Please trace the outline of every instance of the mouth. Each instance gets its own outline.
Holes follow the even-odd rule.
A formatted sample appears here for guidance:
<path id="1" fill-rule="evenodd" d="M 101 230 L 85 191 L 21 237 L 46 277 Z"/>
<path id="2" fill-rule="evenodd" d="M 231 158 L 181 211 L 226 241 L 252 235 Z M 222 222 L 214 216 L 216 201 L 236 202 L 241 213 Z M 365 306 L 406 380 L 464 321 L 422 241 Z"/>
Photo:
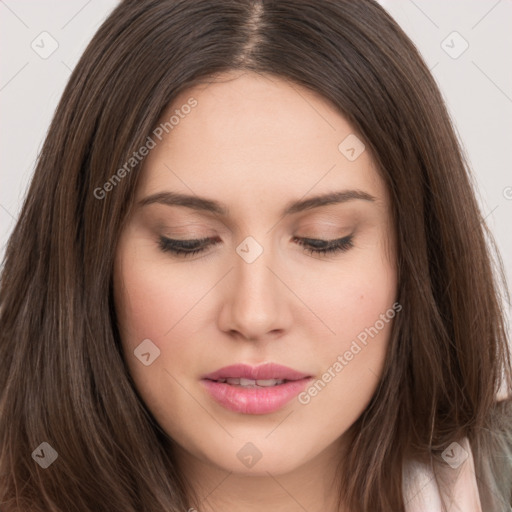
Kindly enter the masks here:
<path id="1" fill-rule="evenodd" d="M 272 387 L 283 384 L 287 382 L 291 382 L 290 380 L 280 379 L 260 379 L 256 380 L 243 378 L 230 378 L 226 379 L 211 380 L 214 382 L 221 383 L 225 383 L 232 386 L 236 386 L 244 388 L 257 388 Z"/>
<path id="2" fill-rule="evenodd" d="M 202 377 L 201 382 L 212 399 L 228 410 L 244 414 L 269 414 L 281 409 L 303 390 L 312 377 L 287 367 L 272 363 L 268 363 L 257 367 L 242 364 L 225 367 Z"/>

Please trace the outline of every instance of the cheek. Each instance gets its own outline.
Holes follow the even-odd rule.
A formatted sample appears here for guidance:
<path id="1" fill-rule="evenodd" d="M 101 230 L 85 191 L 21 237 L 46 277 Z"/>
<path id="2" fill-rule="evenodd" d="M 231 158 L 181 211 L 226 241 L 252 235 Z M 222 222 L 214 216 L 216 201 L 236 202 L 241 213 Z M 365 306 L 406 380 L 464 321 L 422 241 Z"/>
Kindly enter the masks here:
<path id="1" fill-rule="evenodd" d="M 335 396 L 347 396 L 346 391 L 350 390 L 357 395 L 371 393 L 378 380 L 385 358 L 394 317 L 398 314 L 395 304 L 397 287 L 395 266 L 379 251 L 368 252 L 353 258 L 347 258 L 338 265 L 335 272 L 316 275 L 314 280 L 304 284 L 309 290 L 308 298 L 312 310 L 316 311 L 324 324 L 322 342 L 316 348 L 317 353 L 322 359 L 323 369 L 336 377 L 325 375 L 333 394 L 328 399 L 336 400 Z M 339 394 L 340 387 L 345 387 L 344 393 Z M 325 326 L 329 327 L 330 333 Z"/>
<path id="2" fill-rule="evenodd" d="M 127 250 L 117 261 L 116 283 L 116 308 L 123 333 L 123 342 L 134 344 L 140 343 L 143 339 L 150 338 L 161 350 L 165 339 L 172 331 L 176 331 L 179 324 L 193 307 L 199 297 L 204 294 L 204 287 L 196 280 L 186 279 L 186 274 L 178 270 L 175 265 L 168 265 L 156 263 L 140 257 L 126 255 Z"/>
<path id="3" fill-rule="evenodd" d="M 342 349 L 360 334 L 378 322 L 379 330 L 385 330 L 380 321 L 381 315 L 385 315 L 395 302 L 397 287 L 396 282 L 397 276 L 393 265 L 379 253 L 369 254 L 364 257 L 349 258 L 336 264 L 335 270 L 327 272 L 319 272 L 304 281 L 303 290 L 311 307 L 331 331 L 331 337 L 324 326 L 326 334 L 323 338 L 327 343 L 323 345 L 329 351 L 336 349 Z"/>
<path id="4" fill-rule="evenodd" d="M 207 291 L 205 280 L 191 279 L 189 274 L 182 272 L 163 258 L 161 262 L 155 261 L 154 255 L 152 261 L 135 251 L 123 250 L 117 260 L 115 279 L 115 303 L 124 355 L 127 366 L 145 402 L 156 416 L 165 415 L 165 409 L 169 407 L 169 397 L 175 397 L 174 401 L 180 402 L 177 397 L 181 396 L 182 389 L 170 376 L 175 376 L 181 381 L 181 373 L 190 368 L 194 368 L 201 353 L 196 344 L 190 342 L 197 316 L 201 314 L 198 301 Z M 146 366 L 136 356 L 134 352 L 143 341 L 149 339 L 156 346 L 155 353 L 159 354 L 150 365 Z M 191 398 L 184 396 L 181 400 L 185 403 Z"/>
<path id="5" fill-rule="evenodd" d="M 153 414 L 167 425 L 173 423 L 168 416 L 168 410 L 171 404 L 174 412 L 173 418 L 186 417 L 186 405 L 190 403 L 190 398 L 173 377 L 176 376 L 181 381 L 180 372 L 187 368 L 193 368 L 200 353 L 197 348 L 190 340 L 194 319 L 195 307 L 200 297 L 206 293 L 204 280 L 187 278 L 178 268 L 162 258 L 162 261 L 150 260 L 127 245 L 120 251 L 116 261 L 114 297 L 125 361 L 141 395 Z M 146 366 L 135 356 L 134 351 L 143 341 L 148 339 L 158 348 L 159 354 L 150 365 Z M 173 431 L 179 428 L 175 424 Z"/>
<path id="6" fill-rule="evenodd" d="M 393 265 L 379 254 L 374 254 L 365 259 L 349 260 L 337 273 L 315 279 L 314 294 L 309 295 L 313 309 L 323 312 L 322 320 L 334 333 L 324 335 L 315 352 L 317 358 L 322 360 L 322 372 L 317 379 L 299 398 L 299 402 L 317 411 L 318 415 L 326 420 L 326 434 L 335 435 L 346 430 L 363 411 L 371 399 L 379 382 L 387 351 L 393 320 L 402 308 L 396 302 L 396 273 Z"/>

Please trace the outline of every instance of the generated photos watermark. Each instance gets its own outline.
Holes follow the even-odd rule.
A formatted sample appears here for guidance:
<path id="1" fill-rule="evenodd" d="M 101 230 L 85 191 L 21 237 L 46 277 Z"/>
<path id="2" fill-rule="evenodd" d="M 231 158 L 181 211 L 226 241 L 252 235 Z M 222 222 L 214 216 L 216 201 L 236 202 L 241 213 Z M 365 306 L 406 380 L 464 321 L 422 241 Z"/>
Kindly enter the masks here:
<path id="1" fill-rule="evenodd" d="M 191 96 L 180 108 L 175 110 L 168 120 L 159 124 L 153 131 L 151 135 L 147 137 L 146 142 L 136 151 L 132 155 L 102 186 L 94 189 L 93 193 L 96 199 L 102 200 L 120 183 L 122 179 L 148 155 L 150 151 L 156 147 L 157 143 L 156 139 L 160 142 L 165 134 L 170 133 L 198 104 L 197 100 Z"/>
<path id="2" fill-rule="evenodd" d="M 298 395 L 298 400 L 301 404 L 306 405 L 325 388 L 327 384 L 333 380 L 354 358 L 358 354 L 366 347 L 369 341 L 379 334 L 385 327 L 402 309 L 402 305 L 396 301 L 385 313 L 379 315 L 379 319 L 371 326 L 366 328 L 357 335 L 356 339 L 353 340 L 348 350 L 337 356 L 336 360 L 327 369 L 320 378 L 314 382 L 304 391 Z"/>

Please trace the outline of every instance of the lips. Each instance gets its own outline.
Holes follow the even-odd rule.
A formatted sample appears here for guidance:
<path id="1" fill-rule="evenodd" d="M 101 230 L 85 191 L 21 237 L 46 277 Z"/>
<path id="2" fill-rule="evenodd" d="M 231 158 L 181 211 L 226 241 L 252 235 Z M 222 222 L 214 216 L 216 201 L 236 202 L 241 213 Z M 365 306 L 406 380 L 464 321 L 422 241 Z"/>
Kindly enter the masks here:
<path id="1" fill-rule="evenodd" d="M 206 375 L 202 377 L 201 381 L 209 395 L 219 404 L 229 410 L 244 414 L 268 414 L 279 410 L 304 389 L 311 378 L 310 376 L 287 367 L 273 363 L 269 363 L 255 367 L 243 364 L 228 366 Z"/>
<path id="2" fill-rule="evenodd" d="M 204 376 L 203 379 L 207 379 L 216 381 L 224 379 L 237 379 L 266 380 L 271 379 L 293 381 L 302 379 L 309 376 L 287 367 L 273 363 L 267 363 L 256 367 L 243 364 L 239 364 L 225 367 Z"/>

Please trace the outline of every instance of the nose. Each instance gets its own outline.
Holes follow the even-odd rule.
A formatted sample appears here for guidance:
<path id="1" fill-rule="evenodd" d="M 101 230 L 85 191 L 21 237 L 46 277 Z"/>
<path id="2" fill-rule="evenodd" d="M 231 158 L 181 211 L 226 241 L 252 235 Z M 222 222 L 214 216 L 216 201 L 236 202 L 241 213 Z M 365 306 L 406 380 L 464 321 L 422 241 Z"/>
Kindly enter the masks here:
<path id="1" fill-rule="evenodd" d="M 218 321 L 219 328 L 233 337 L 250 341 L 261 341 L 271 339 L 280 336 L 289 329 L 292 324 L 291 302 L 293 295 L 283 283 L 286 279 L 269 250 L 264 249 L 262 254 L 253 262 L 249 263 L 237 255 L 234 259 L 234 268 L 227 277 L 227 281 L 223 288 L 222 305 Z"/>

